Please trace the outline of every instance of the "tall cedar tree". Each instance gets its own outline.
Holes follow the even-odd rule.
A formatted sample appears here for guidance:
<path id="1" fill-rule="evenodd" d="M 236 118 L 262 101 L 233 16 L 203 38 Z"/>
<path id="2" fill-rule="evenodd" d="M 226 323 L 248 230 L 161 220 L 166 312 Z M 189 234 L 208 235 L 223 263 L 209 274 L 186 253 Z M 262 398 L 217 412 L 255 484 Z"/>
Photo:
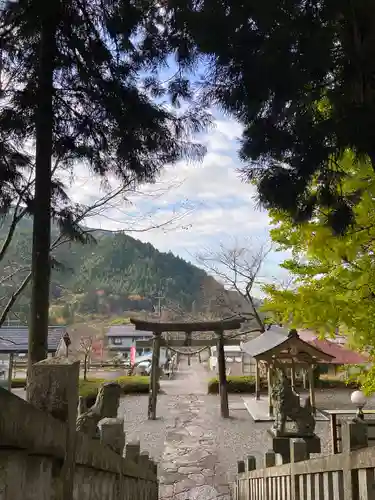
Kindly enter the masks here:
<path id="1" fill-rule="evenodd" d="M 198 0 L 168 0 L 171 21 L 174 25 L 176 43 L 186 55 L 198 53 L 205 56 L 207 71 L 202 82 L 208 97 L 227 112 L 232 113 L 245 126 L 240 154 L 245 163 L 243 170 L 244 177 L 257 183 L 260 202 L 267 208 L 279 208 L 291 214 L 296 221 L 310 219 L 319 207 L 327 208 L 327 222 L 338 233 L 344 231 L 353 220 L 353 207 L 357 201 L 359 192 L 345 197 L 336 189 L 344 174 L 338 162 L 346 149 L 353 150 L 359 159 L 370 158 L 375 170 L 375 21 L 373 0 L 263 0 Z M 317 189 L 311 190 L 311 182 L 318 176 Z"/>
<path id="2" fill-rule="evenodd" d="M 163 25 L 165 17 L 154 1 L 104 0 L 21 0 L 7 2 L 1 12 L 2 72 L 8 82 L 2 94 L 2 105 L 0 113 L 0 127 L 2 142 L 2 181 L 15 181 L 28 158 L 27 154 L 21 154 L 33 143 L 35 147 L 35 196 L 30 202 L 30 210 L 34 217 L 32 261 L 32 291 L 29 348 L 29 364 L 45 359 L 47 347 L 50 269 L 51 201 L 55 188 L 52 178 L 51 167 L 52 158 L 60 160 L 60 167 L 71 168 L 77 162 L 84 162 L 97 174 L 103 178 L 110 174 L 115 176 L 122 182 L 135 173 L 138 182 L 152 181 L 163 165 L 174 162 L 182 157 L 200 157 L 203 152 L 202 146 L 190 143 L 190 133 L 201 130 L 208 122 L 203 110 L 190 108 L 184 113 L 176 114 L 171 106 L 154 103 L 169 99 L 177 106 L 181 99 L 190 99 L 192 94 L 188 83 L 180 71 L 164 85 L 158 77 L 158 68 L 165 64 L 170 48 Z M 67 230 L 70 221 L 68 217 L 63 220 Z M 12 157 L 11 164 L 5 154 Z"/>

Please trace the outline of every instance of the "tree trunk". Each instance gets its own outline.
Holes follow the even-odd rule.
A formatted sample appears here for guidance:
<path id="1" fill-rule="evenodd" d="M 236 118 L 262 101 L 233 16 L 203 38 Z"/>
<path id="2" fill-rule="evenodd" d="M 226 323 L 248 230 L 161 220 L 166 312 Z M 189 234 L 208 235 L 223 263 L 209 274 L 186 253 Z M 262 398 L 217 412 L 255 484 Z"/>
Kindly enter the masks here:
<path id="1" fill-rule="evenodd" d="M 35 115 L 36 138 L 35 177 L 35 186 L 32 253 L 32 282 L 28 362 L 29 368 L 33 364 L 47 357 L 48 320 L 49 310 L 50 256 L 51 222 L 51 173 L 53 130 L 53 84 L 54 64 L 56 49 L 56 26 L 58 15 L 58 0 L 50 0 L 45 6 L 41 22 L 41 26 L 37 105 Z"/>

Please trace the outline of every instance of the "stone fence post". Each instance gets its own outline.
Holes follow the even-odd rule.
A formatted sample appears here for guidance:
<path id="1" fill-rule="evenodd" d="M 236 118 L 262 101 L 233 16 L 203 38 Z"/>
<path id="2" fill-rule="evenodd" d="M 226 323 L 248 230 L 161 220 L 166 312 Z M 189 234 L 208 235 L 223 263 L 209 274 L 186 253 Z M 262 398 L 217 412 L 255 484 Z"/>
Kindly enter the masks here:
<path id="1" fill-rule="evenodd" d="M 246 460 L 246 472 L 250 472 L 256 470 L 256 460 L 254 456 L 248 456 Z M 250 499 L 250 495 L 252 490 L 252 486 L 250 480 L 247 480 L 245 489 L 247 497 L 248 498 Z"/>
<path id="2" fill-rule="evenodd" d="M 140 444 L 137 440 L 137 442 L 133 442 L 126 444 L 126 449 L 125 458 L 127 458 L 135 463 L 139 463 L 140 451 Z"/>
<path id="3" fill-rule="evenodd" d="M 298 462 L 308 460 L 309 456 L 307 444 L 305 440 L 296 438 L 298 439 L 291 439 L 290 442 L 291 473 L 291 500 L 300 500 L 300 487 L 299 476 L 295 474 L 293 465 Z"/>
<path id="4" fill-rule="evenodd" d="M 236 496 L 236 500 L 246 500 L 245 498 L 246 486 L 244 481 L 239 479 L 237 475 L 242 474 L 245 472 L 245 462 L 241 460 L 237 462 L 237 473 L 236 486 L 236 490 L 235 494 Z"/>
<path id="5" fill-rule="evenodd" d="M 358 472 L 351 469 L 351 459 L 350 455 L 351 451 L 367 447 L 368 445 L 368 428 L 365 422 L 359 421 L 345 422 L 343 421 L 341 425 L 342 445 L 343 471 L 343 482 L 344 500 L 357 500 L 359 498 L 359 491 Z"/>
<path id="6" fill-rule="evenodd" d="M 66 423 L 66 443 L 64 463 L 61 469 L 60 476 L 56 483 L 57 487 L 56 495 L 58 499 L 71 500 L 73 495 L 76 440 L 76 424 L 78 401 L 79 365 L 79 361 L 73 361 L 63 357 L 56 357 L 52 358 L 48 358 L 33 365 L 28 373 L 27 390 L 27 401 L 39 409 Z"/>
<path id="7" fill-rule="evenodd" d="M 276 465 L 276 454 L 273 450 L 269 450 L 265 453 L 264 460 L 264 471 L 265 473 L 267 468 L 272 467 Z M 268 480 L 266 474 L 264 474 L 263 479 L 263 492 L 265 499 L 273 499 L 272 482 Z"/>
<path id="8" fill-rule="evenodd" d="M 101 443 L 108 446 L 117 453 L 122 456 L 124 452 L 125 440 L 124 423 L 123 419 L 119 418 L 108 418 L 108 417 L 101 420 L 98 425 L 100 430 L 100 439 Z"/>

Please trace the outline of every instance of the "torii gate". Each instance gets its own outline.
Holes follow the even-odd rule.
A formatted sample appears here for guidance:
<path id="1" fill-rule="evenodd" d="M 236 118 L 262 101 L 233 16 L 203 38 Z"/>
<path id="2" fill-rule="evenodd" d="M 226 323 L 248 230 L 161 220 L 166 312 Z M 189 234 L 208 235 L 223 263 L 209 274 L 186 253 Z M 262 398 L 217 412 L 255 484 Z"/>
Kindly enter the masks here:
<path id="1" fill-rule="evenodd" d="M 138 341 L 136 344 L 142 347 L 153 347 L 150 383 L 150 389 L 148 409 L 148 419 L 156 420 L 157 389 L 159 378 L 159 370 L 160 350 L 161 346 L 179 347 L 194 346 L 211 346 L 216 345 L 217 349 L 219 376 L 219 384 L 221 415 L 224 418 L 229 418 L 229 414 L 225 360 L 224 345 L 238 345 L 238 339 L 224 339 L 224 331 L 229 330 L 238 330 L 244 320 L 243 318 L 237 318 L 215 321 L 191 322 L 163 322 L 143 320 L 134 318 L 130 318 L 130 322 L 135 325 L 135 330 L 149 331 L 153 332 L 154 336 L 152 340 Z M 173 340 L 167 341 L 161 337 L 164 332 L 185 332 L 186 336 L 186 341 L 182 340 Z M 214 332 L 217 339 L 191 339 L 192 332 Z"/>

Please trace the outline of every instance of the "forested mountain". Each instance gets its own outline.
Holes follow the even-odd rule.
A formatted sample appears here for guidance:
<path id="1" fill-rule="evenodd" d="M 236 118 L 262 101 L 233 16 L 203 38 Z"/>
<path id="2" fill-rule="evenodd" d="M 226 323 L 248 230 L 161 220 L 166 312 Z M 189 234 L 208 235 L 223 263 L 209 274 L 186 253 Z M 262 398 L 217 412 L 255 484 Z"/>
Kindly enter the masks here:
<path id="1" fill-rule="evenodd" d="M 151 310 L 157 303 L 158 294 L 190 310 L 192 302 L 199 298 L 203 280 L 206 276 L 205 272 L 170 253 L 161 253 L 150 244 L 146 244 L 127 235 L 108 231 L 94 231 L 96 242 L 84 245 L 77 243 L 65 243 L 53 252 L 54 266 L 51 283 L 52 308 L 63 307 L 65 316 L 69 315 L 69 309 L 84 313 L 109 313 L 117 314 L 130 309 L 142 309 Z M 25 217 L 18 225 L 10 247 L 2 261 L 0 272 L 4 277 L 14 273 L 11 279 L 4 281 L 1 285 L 1 297 L 10 296 L 22 281 L 29 271 L 31 252 L 32 221 Z M 25 313 L 29 302 L 29 291 L 27 288 L 13 310 Z M 5 220 L 0 229 L 0 243 L 4 241 L 8 233 L 9 221 Z"/>

